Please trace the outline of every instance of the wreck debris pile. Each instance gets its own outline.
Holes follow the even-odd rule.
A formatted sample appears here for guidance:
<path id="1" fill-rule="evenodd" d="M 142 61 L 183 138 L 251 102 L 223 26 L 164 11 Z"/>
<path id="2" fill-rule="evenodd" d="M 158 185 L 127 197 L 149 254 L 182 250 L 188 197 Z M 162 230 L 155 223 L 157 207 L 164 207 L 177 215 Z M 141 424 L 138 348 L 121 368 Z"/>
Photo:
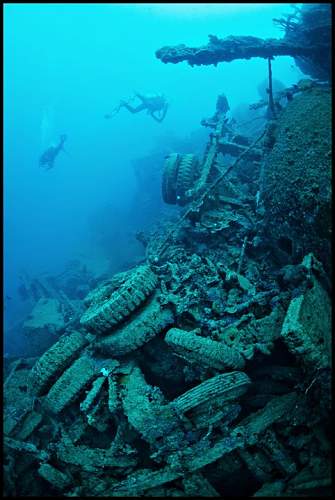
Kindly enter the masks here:
<path id="1" fill-rule="evenodd" d="M 112 326 L 121 322 L 135 310 L 151 293 L 154 289 L 157 283 L 157 279 L 148 266 L 139 266 L 129 277 L 125 272 L 115 283 L 115 280 L 92 292 L 86 299 L 86 303 L 89 303 L 89 307 L 81 318 L 80 323 L 87 328 L 92 328 L 96 331 L 102 333 L 109 330 Z"/>
<path id="2" fill-rule="evenodd" d="M 80 332 L 73 332 L 66 336 L 62 336 L 47 352 L 42 355 L 34 366 L 30 374 L 30 385 L 33 393 L 37 396 L 41 395 L 50 384 L 50 380 L 54 379 L 58 375 L 67 367 L 87 343 L 85 338 Z"/>
<path id="3" fill-rule="evenodd" d="M 13 361 L 5 378 L 4 446 L 6 491 L 11 495 L 106 496 L 244 496 L 312 496 L 330 492 L 330 381 L 331 377 L 330 286 L 326 270 L 328 232 L 322 233 L 323 246 L 314 238 L 309 244 L 295 223 L 305 215 L 306 202 L 328 211 L 328 155 L 321 155 L 327 140 L 327 114 L 320 121 L 320 132 L 313 136 L 318 159 L 304 165 L 303 184 L 310 195 L 309 203 L 300 191 L 291 189 L 291 182 L 301 171 L 301 150 L 306 151 L 305 140 L 297 121 L 307 109 L 303 130 L 315 121 L 316 103 L 328 100 L 326 89 L 310 88 L 292 99 L 254 142 L 227 130 L 219 117 L 202 161 L 191 154 L 170 154 L 165 165 L 162 189 L 165 202 L 179 204 L 183 213 L 175 225 L 168 221 L 151 237 L 147 236 L 147 263 L 99 282 L 81 303 L 82 312 L 75 328 L 66 327 L 57 342 L 38 358 Z M 315 209 L 308 224 L 316 224 L 320 213 Z M 287 222 L 286 211 L 294 208 L 295 212 Z"/>
<path id="4" fill-rule="evenodd" d="M 132 316 L 128 322 L 112 333 L 96 340 L 94 343 L 94 348 L 99 351 L 108 355 L 119 356 L 123 355 L 135 350 L 153 338 L 166 328 L 170 324 L 172 324 L 174 320 L 172 311 L 168 308 L 164 309 L 160 306 L 159 295 L 153 297 L 147 304 L 145 308 Z"/>

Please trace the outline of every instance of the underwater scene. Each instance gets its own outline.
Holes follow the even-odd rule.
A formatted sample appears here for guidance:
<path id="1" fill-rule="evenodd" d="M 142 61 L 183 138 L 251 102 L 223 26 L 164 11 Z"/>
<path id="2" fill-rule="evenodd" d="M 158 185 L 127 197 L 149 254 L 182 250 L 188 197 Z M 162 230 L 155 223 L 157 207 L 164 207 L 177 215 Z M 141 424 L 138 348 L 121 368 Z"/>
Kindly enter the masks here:
<path id="1" fill-rule="evenodd" d="M 331 392 L 332 339 L 331 335 L 332 137 L 331 111 L 332 3 L 221 3 L 217 4 L 103 3 L 4 3 L 4 105 L 3 458 L 3 497 L 323 497 L 332 495 Z"/>

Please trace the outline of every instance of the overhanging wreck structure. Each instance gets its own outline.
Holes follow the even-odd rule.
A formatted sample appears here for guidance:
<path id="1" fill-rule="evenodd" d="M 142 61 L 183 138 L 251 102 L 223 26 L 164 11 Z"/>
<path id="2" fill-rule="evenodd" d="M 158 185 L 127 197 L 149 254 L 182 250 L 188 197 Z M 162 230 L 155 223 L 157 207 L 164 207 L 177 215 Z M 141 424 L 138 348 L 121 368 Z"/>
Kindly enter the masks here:
<path id="1" fill-rule="evenodd" d="M 209 34 L 209 44 L 199 47 L 188 47 L 183 44 L 175 46 L 165 46 L 156 51 L 156 57 L 165 63 L 178 63 L 186 60 L 191 66 L 198 65 L 216 65 L 221 62 L 230 62 L 237 59 L 249 59 L 255 57 L 259 57 L 267 59 L 277 56 L 292 56 L 300 70 L 314 78 L 326 79 L 330 78 L 331 66 L 331 4 L 304 4 L 301 9 L 296 8 L 295 13 L 281 19 L 273 20 L 284 28 L 285 34 L 282 39 L 263 39 L 251 36 L 229 36 L 222 39 Z"/>

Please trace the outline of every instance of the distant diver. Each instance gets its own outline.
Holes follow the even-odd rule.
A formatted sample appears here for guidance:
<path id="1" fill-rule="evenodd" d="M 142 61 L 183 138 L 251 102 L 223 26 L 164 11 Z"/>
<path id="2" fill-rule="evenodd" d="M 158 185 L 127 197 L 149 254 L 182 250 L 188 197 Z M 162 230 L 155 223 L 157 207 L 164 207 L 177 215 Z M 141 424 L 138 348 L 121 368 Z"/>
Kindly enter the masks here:
<path id="1" fill-rule="evenodd" d="M 164 94 L 149 94 L 143 95 L 136 92 L 135 95 L 141 102 L 138 106 L 134 107 L 129 104 L 129 102 L 124 101 L 120 101 L 119 105 L 114 108 L 110 114 L 106 114 L 104 118 L 108 119 L 112 118 L 115 114 L 119 112 L 122 107 L 126 108 L 129 111 L 134 114 L 146 110 L 149 115 L 155 120 L 159 123 L 163 121 L 166 115 L 168 108 L 168 103 L 163 95 Z M 129 100 L 132 101 L 135 97 Z"/>
<path id="2" fill-rule="evenodd" d="M 52 146 L 47 149 L 41 156 L 39 162 L 40 167 L 42 167 L 46 170 L 53 168 L 55 159 L 60 151 L 64 151 L 64 144 L 67 138 L 68 137 L 64 134 L 63 133 L 60 137 L 59 144 L 56 146 Z"/>
<path id="3" fill-rule="evenodd" d="M 227 129 L 230 129 L 234 124 L 234 120 L 231 115 L 230 108 L 226 95 L 223 93 L 218 96 L 216 104 L 216 110 L 214 115 L 210 118 L 201 120 L 201 125 L 208 127 L 215 128 L 220 119 L 222 118 L 224 119 L 224 123 Z"/>

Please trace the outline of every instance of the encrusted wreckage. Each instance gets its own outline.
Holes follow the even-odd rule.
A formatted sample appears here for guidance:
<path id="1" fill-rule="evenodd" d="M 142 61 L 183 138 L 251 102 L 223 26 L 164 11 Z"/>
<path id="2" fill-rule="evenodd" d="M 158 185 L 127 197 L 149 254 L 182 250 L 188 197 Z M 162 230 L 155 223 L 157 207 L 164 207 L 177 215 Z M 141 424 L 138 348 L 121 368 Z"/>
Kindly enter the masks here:
<path id="1" fill-rule="evenodd" d="M 216 65 L 221 62 L 230 62 L 237 59 L 249 59 L 253 57 L 270 58 L 277 56 L 293 56 L 297 65 L 304 73 L 314 78 L 327 79 L 331 77 L 331 37 L 332 23 L 330 2 L 321 4 L 304 4 L 300 7 L 296 7 L 295 12 L 281 19 L 273 20 L 285 30 L 284 39 L 263 39 L 252 36 L 231 36 L 221 39 L 213 35 L 209 35 L 209 43 L 201 47 L 188 47 L 183 44 L 175 46 L 165 46 L 156 51 L 156 57 L 165 63 L 178 63 L 186 60 L 191 66 L 198 65 Z"/>
<path id="2" fill-rule="evenodd" d="M 25 313 L 21 320 L 10 326 L 7 334 L 9 347 L 9 351 L 24 353 L 29 356 L 38 356 L 42 354 L 57 341 L 59 337 L 79 319 L 84 311 L 83 299 L 96 283 L 102 279 L 103 273 L 106 268 L 106 262 L 96 263 L 93 258 L 86 261 L 73 260 L 68 262 L 63 272 L 58 275 L 48 275 L 44 273 L 37 277 L 31 278 L 24 270 L 20 276 L 21 283 L 18 289 L 18 293 L 21 299 Z"/>
<path id="3" fill-rule="evenodd" d="M 146 263 L 99 282 L 82 302 L 83 313 L 41 357 L 12 361 L 5 372 L 4 401 L 5 490 L 8 495 L 77 496 L 321 496 L 331 494 L 330 396 L 331 366 L 329 251 L 329 217 L 319 225 L 321 215 L 329 216 L 330 158 L 328 153 L 330 120 L 326 111 L 319 117 L 318 104 L 326 110 L 330 89 L 307 86 L 294 96 L 255 141 L 226 129 L 223 118 L 219 116 L 202 159 L 192 153 L 168 155 L 162 177 L 162 194 L 166 203 L 181 205 L 181 216 L 146 237 Z M 309 161 L 301 164 L 310 132 L 314 136 Z M 299 175 L 303 189 L 295 188 Z"/>
<path id="4" fill-rule="evenodd" d="M 278 256 L 274 250 L 278 243 L 265 238 L 262 208 L 268 203 L 264 192 L 256 203 L 261 167 L 249 153 L 256 146 L 265 165 L 265 187 L 274 165 L 274 175 L 279 175 L 276 151 L 284 141 L 280 131 L 286 115 L 316 98 L 312 88 L 290 102 L 279 118 L 275 136 L 270 126 L 257 145 L 246 146 L 228 173 L 222 148 L 227 138 L 219 123 L 211 137 L 202 162 L 191 155 L 171 155 L 167 160 L 162 182 L 167 201 L 177 203 L 180 192 L 184 214 L 176 225 L 148 241 L 147 263 L 104 281 L 83 300 L 86 308 L 79 322 L 66 330 L 56 343 L 39 358 L 18 360 L 10 365 L 5 382 L 5 469 L 6 489 L 11 495 L 27 494 L 79 496 L 192 496 L 196 490 L 201 496 L 219 496 L 223 494 L 282 495 L 308 495 L 327 492 L 330 487 L 329 413 L 330 409 L 330 314 L 329 281 L 321 263 L 311 251 L 299 261 L 299 254 L 278 247 Z M 257 180 L 244 191 L 239 184 L 239 168 Z M 313 174 L 313 182 L 319 182 L 319 205 L 328 179 Z M 298 144 L 305 139 L 292 127 L 291 132 Z M 286 227 L 286 239 L 294 229 L 294 225 Z M 286 197 L 285 190 L 275 195 Z"/>

